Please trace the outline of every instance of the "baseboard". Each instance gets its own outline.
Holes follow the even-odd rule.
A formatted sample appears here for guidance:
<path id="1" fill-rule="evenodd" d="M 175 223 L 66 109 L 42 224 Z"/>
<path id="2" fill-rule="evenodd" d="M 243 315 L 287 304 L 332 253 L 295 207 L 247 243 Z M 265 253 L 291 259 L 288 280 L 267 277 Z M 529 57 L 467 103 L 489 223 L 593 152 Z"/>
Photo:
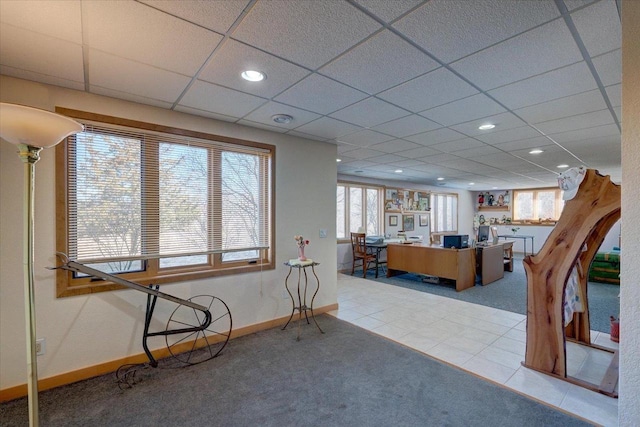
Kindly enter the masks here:
<path id="1" fill-rule="evenodd" d="M 42 391 L 54 388 L 110 373 L 114 372 L 121 366 L 125 364 L 146 363 L 148 359 L 145 353 L 141 353 L 91 366 L 46 378 L 38 379 L 38 390 Z M 246 335 L 280 326 L 284 324 L 289 318 L 289 315 L 282 317 L 232 330 L 230 339 L 234 339 Z M 27 396 L 27 383 L 0 390 L 0 402 L 4 402 Z M 334 303 L 323 307 L 314 308 L 314 314 L 320 314 L 338 309 L 338 304 Z M 151 352 L 156 359 L 161 359 L 170 355 L 169 351 L 165 347 Z"/>

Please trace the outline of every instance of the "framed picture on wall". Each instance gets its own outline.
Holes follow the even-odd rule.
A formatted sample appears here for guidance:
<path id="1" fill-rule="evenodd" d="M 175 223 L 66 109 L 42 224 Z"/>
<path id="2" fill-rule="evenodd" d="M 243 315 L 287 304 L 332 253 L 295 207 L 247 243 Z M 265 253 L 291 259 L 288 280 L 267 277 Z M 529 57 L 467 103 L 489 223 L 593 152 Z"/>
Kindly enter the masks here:
<path id="1" fill-rule="evenodd" d="M 419 217 L 419 226 L 422 227 L 427 227 L 428 225 L 428 215 L 426 214 L 420 214 Z"/>
<path id="2" fill-rule="evenodd" d="M 414 215 L 403 215 L 403 229 L 405 232 L 408 231 L 413 231 L 414 229 Z"/>
<path id="3" fill-rule="evenodd" d="M 397 226 L 398 224 L 398 216 L 396 215 L 390 215 L 389 218 L 389 226 Z"/>

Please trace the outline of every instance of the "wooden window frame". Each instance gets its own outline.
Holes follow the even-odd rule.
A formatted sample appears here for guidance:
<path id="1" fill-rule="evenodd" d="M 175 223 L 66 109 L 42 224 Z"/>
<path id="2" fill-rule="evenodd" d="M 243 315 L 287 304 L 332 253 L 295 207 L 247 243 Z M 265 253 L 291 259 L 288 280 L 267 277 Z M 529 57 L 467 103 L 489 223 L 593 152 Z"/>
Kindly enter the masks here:
<path id="1" fill-rule="evenodd" d="M 166 268 L 160 268 L 159 258 L 154 258 L 143 261 L 144 271 L 131 272 L 119 274 L 122 278 L 144 285 L 156 285 L 195 280 L 213 277 L 275 269 L 275 159 L 276 151 L 273 145 L 155 124 L 58 107 L 55 112 L 72 118 L 148 131 L 165 133 L 175 137 L 195 138 L 226 143 L 268 151 L 271 160 L 268 185 L 270 189 L 269 211 L 270 219 L 268 229 L 269 248 L 259 250 L 259 260 L 222 261 L 222 253 L 210 253 L 206 264 Z M 56 147 L 56 251 L 65 255 L 70 251 L 67 237 L 69 226 L 67 215 L 68 191 L 67 169 L 69 164 L 67 145 L 65 141 Z M 122 289 L 120 285 L 87 277 L 75 277 L 73 272 L 62 269 L 56 269 L 56 283 L 57 297 L 64 297 Z"/>

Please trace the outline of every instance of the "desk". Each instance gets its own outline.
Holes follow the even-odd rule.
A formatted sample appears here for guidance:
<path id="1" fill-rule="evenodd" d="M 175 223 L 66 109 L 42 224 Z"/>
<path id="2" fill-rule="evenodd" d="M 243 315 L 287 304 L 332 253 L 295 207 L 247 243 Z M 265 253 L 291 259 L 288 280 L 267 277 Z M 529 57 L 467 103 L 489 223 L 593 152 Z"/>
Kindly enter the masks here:
<path id="1" fill-rule="evenodd" d="M 380 255 L 382 250 L 386 249 L 389 243 L 397 243 L 401 242 L 401 239 L 384 239 L 382 243 L 372 244 L 366 244 L 367 251 L 369 251 L 372 255 L 375 248 L 376 264 L 376 273 L 375 277 L 378 278 L 379 266 L 381 264 L 386 264 L 388 261 L 380 261 Z"/>
<path id="2" fill-rule="evenodd" d="M 302 313 L 304 313 L 307 323 L 310 324 L 307 311 L 311 311 L 311 317 L 321 333 L 324 333 L 316 321 L 313 311 L 313 302 L 319 290 L 319 279 L 315 272 L 314 267 L 320 264 L 310 259 L 304 261 L 293 259 L 283 264 L 289 267 L 289 272 L 285 279 L 285 287 L 292 301 L 293 308 L 289 319 L 282 329 L 284 331 L 294 316 L 296 309 L 299 313 L 297 341 L 300 341 L 300 323 L 302 319 Z M 309 266 L 316 281 L 316 289 L 311 299 L 310 305 L 308 307 L 306 300 L 308 280 L 307 271 L 306 271 Z M 288 280 L 294 268 L 298 270 L 297 291 L 297 305 L 293 295 L 288 285 Z M 303 273 L 304 275 L 304 287 L 301 293 L 301 279 Z"/>
<path id="3" fill-rule="evenodd" d="M 413 243 L 409 244 L 389 244 L 387 248 L 387 277 L 391 277 L 401 271 L 423 274 L 456 280 L 456 291 L 461 291 L 473 287 L 475 283 L 476 269 L 475 252 L 474 248 L 455 249 L 426 244 Z"/>
<path id="4" fill-rule="evenodd" d="M 527 249 L 526 251 L 527 243 L 527 239 L 531 239 L 531 254 L 533 254 L 534 248 L 534 236 L 532 235 L 521 235 L 513 234 L 511 235 L 499 235 L 496 237 L 501 238 L 508 239 L 510 238 L 521 239 L 523 240 L 524 248 L 524 255 L 526 258 L 527 254 Z"/>
<path id="5" fill-rule="evenodd" d="M 503 257 L 504 249 L 503 244 L 491 244 L 487 245 L 476 245 L 477 273 L 480 277 L 481 285 L 486 285 L 504 277 L 504 264 Z"/>

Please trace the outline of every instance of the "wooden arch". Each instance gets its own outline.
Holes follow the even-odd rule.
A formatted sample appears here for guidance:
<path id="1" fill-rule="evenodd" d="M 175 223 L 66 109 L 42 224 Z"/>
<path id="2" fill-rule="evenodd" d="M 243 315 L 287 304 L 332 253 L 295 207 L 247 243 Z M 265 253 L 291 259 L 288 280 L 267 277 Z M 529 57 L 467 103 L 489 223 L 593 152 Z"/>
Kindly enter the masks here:
<path id="1" fill-rule="evenodd" d="M 596 170 L 588 169 L 575 197 L 565 203 L 561 217 L 539 252 L 535 255 L 526 257 L 523 262 L 527 277 L 527 330 L 525 366 L 546 373 L 565 379 L 567 378 L 566 354 L 566 335 L 583 344 L 590 344 L 590 330 L 588 312 L 587 283 L 589 267 L 607 233 L 620 217 L 621 201 L 621 188 L 610 180 L 609 176 L 602 176 Z M 584 312 L 574 314 L 573 322 L 565 330 L 563 305 L 566 284 L 572 271 L 578 260 L 585 270 L 579 276 L 579 286 L 582 291 Z M 586 252 L 581 251 L 586 243 L 587 248 Z"/>

